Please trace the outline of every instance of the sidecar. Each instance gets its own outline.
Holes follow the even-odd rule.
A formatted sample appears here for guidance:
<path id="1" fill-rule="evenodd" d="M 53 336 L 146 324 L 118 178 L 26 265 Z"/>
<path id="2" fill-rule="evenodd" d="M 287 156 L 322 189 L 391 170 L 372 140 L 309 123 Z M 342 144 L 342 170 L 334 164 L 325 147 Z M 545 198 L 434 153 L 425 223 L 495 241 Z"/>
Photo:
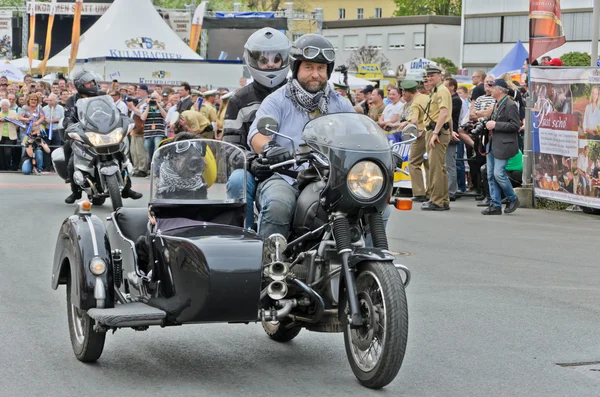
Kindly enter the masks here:
<path id="1" fill-rule="evenodd" d="M 233 170 L 233 166 L 222 161 L 224 156 L 231 157 L 235 147 L 219 141 L 194 140 L 171 143 L 160 148 L 153 157 L 149 208 L 118 208 L 104 223 L 95 215 L 88 202 L 80 203 L 76 213 L 64 221 L 57 240 L 52 278 L 52 288 L 57 289 L 60 284 L 66 284 L 69 328 L 74 353 L 79 360 L 87 362 L 98 360 L 102 352 L 106 331 L 124 328 L 144 330 L 151 326 L 171 326 L 196 323 L 224 322 L 245 323 L 257 321 L 261 290 L 263 242 L 256 233 L 242 227 L 246 213 L 245 189 L 233 192 L 227 191 L 226 182 L 233 172 L 238 172 L 245 187 L 245 172 L 243 167 Z"/>

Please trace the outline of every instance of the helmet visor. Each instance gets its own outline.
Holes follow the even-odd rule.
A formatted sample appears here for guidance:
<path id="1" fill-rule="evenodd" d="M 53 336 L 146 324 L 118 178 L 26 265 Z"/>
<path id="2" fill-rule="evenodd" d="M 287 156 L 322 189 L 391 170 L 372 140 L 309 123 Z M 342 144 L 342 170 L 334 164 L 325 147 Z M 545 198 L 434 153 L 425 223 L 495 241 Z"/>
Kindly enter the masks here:
<path id="1" fill-rule="evenodd" d="M 321 53 L 323 57 L 327 62 L 335 62 L 335 50 L 332 48 L 323 48 L 323 49 L 316 47 L 311 46 L 307 46 L 302 49 L 302 54 L 306 60 L 313 60 L 317 58 Z"/>
<path id="2" fill-rule="evenodd" d="M 275 71 L 283 69 L 289 66 L 289 57 L 290 53 L 289 49 L 280 49 L 282 50 L 264 51 L 248 51 L 248 57 L 247 62 L 251 68 L 267 71 Z"/>

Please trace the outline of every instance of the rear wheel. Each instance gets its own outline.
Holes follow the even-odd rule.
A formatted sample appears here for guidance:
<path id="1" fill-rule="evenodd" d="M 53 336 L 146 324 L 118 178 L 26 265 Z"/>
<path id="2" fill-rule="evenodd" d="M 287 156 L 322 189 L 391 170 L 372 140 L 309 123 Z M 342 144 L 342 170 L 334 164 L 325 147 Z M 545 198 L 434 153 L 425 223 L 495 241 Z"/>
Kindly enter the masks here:
<path id="1" fill-rule="evenodd" d="M 93 331 L 95 322 L 92 318 L 88 316 L 85 310 L 81 310 L 74 306 L 71 301 L 71 287 L 72 283 L 71 276 L 69 276 L 66 289 L 69 333 L 74 354 L 79 361 L 86 362 L 94 362 L 98 360 L 102 353 L 105 341 L 106 333 Z"/>
<path id="2" fill-rule="evenodd" d="M 123 206 L 122 201 L 121 191 L 119 185 L 118 174 L 113 174 L 106 178 L 107 189 L 108 189 L 112 204 L 113 210 L 117 210 L 119 208 Z"/>
<path id="3" fill-rule="evenodd" d="M 277 322 L 263 321 L 262 324 L 265 331 L 270 338 L 278 342 L 284 343 L 290 341 L 296 337 L 301 331 L 301 327 L 286 328 L 290 321 L 279 321 Z"/>
<path id="4" fill-rule="evenodd" d="M 599 215 L 600 213 L 600 209 L 593 208 L 589 207 L 581 206 L 580 207 L 584 213 L 589 214 Z"/>
<path id="5" fill-rule="evenodd" d="M 405 292 L 403 282 L 398 271 L 391 263 L 370 261 L 359 264 L 356 276 L 356 284 L 360 310 L 364 320 L 364 324 L 361 328 L 353 329 L 346 323 L 344 333 L 345 346 L 348 359 L 353 372 L 361 384 L 369 388 L 377 389 L 386 386 L 395 378 L 402 364 L 406 348 L 408 328 L 408 316 Z"/>

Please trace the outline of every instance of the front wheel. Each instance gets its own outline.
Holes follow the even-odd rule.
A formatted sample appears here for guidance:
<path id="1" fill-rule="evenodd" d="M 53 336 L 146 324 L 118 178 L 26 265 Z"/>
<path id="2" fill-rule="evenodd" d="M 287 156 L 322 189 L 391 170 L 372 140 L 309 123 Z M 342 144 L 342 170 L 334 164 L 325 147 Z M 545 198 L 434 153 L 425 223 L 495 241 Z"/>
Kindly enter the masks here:
<path id="1" fill-rule="evenodd" d="M 397 269 L 391 263 L 370 261 L 359 263 L 356 274 L 356 288 L 364 324 L 361 328 L 352 329 L 346 320 L 344 335 L 345 346 L 348 359 L 353 372 L 363 386 L 374 389 L 382 388 L 391 382 L 396 376 L 402 364 L 406 348 L 408 329 L 408 314 L 406 298 L 403 282 Z"/>
<path id="2" fill-rule="evenodd" d="M 102 206 L 104 203 L 106 199 L 105 197 L 94 197 L 96 198 L 92 198 L 92 204 L 95 206 Z"/>
<path id="3" fill-rule="evenodd" d="M 113 209 L 115 211 L 119 208 L 123 206 L 122 201 L 121 191 L 120 189 L 118 175 L 114 173 L 106 178 L 107 189 L 108 189 L 112 204 Z"/>
<path id="4" fill-rule="evenodd" d="M 590 207 L 580 206 L 580 207 L 584 213 L 589 214 L 599 215 L 600 213 L 600 209 L 598 209 Z"/>
<path id="5" fill-rule="evenodd" d="M 95 322 L 92 318 L 88 316 L 85 310 L 81 310 L 74 306 L 71 301 L 71 287 L 72 283 L 71 276 L 69 276 L 66 289 L 69 333 L 74 354 L 79 361 L 86 362 L 94 362 L 98 360 L 102 354 L 105 341 L 106 333 L 93 331 Z"/>

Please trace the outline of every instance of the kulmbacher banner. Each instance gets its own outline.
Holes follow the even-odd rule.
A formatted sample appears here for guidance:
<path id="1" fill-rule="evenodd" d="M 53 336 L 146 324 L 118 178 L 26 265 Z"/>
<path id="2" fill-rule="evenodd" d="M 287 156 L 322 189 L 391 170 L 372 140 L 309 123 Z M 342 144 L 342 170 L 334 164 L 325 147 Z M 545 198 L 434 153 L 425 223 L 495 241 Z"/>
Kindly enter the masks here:
<path id="1" fill-rule="evenodd" d="M 531 94 L 533 98 L 532 121 L 534 164 L 534 184 L 536 196 L 600 209 L 600 68 L 543 68 L 533 67 L 531 71 Z"/>
<path id="2" fill-rule="evenodd" d="M 561 15 L 560 0 L 530 0 L 530 5 L 529 16 L 530 20 L 529 31 L 529 56 L 530 62 L 549 51 L 563 45 L 566 41 Z"/>

